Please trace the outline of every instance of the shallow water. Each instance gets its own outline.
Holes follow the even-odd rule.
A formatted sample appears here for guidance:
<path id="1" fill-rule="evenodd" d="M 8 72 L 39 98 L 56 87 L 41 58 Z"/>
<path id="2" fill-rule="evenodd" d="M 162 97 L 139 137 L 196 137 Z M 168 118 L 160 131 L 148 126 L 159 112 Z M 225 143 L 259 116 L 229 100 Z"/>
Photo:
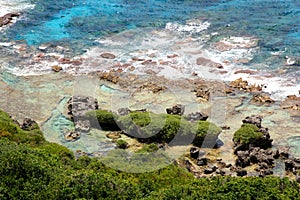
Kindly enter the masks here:
<path id="1" fill-rule="evenodd" d="M 232 135 L 239 127 L 243 118 L 251 114 L 263 114 L 265 117 L 263 122 L 265 126 L 269 127 L 275 146 L 290 144 L 292 152 L 296 155 L 300 147 L 299 136 L 299 123 L 279 108 L 278 104 L 262 107 L 249 104 L 248 95 L 242 106 L 234 107 L 242 102 L 238 99 L 220 99 L 211 104 L 199 104 L 191 95 L 190 91 L 179 91 L 173 88 L 167 92 L 155 96 L 146 92 L 139 93 L 134 90 L 128 93 L 104 82 L 92 82 L 68 75 L 81 75 L 102 70 L 118 69 L 119 64 L 129 64 L 135 67 L 134 74 L 146 74 L 148 69 L 169 79 L 190 78 L 193 72 L 197 72 L 198 76 L 211 79 L 228 80 L 243 77 L 253 83 L 263 84 L 267 86 L 264 90 L 271 93 L 272 97 L 279 100 L 290 94 L 299 94 L 300 85 L 299 66 L 286 66 L 285 55 L 300 57 L 300 2 L 291 0 L 270 1 L 266 0 L 248 0 L 180 1 L 176 0 L 168 1 L 154 0 L 150 1 L 112 0 L 75 0 L 51 1 L 47 0 L 29 1 L 1 1 L 0 15 L 10 12 L 22 12 L 22 17 L 14 24 L 0 31 L 0 48 L 1 108 L 13 114 L 19 119 L 29 116 L 41 123 L 46 139 L 63 144 L 75 151 L 79 148 L 89 153 L 112 147 L 99 145 L 99 141 L 106 142 L 106 138 L 101 131 L 82 136 L 80 140 L 68 143 L 64 139 L 64 132 L 73 128 L 69 120 L 63 116 L 61 109 L 66 99 L 74 94 L 85 94 L 97 97 L 101 108 L 114 110 L 129 105 L 134 109 L 146 108 L 158 113 L 164 112 L 166 107 L 182 101 L 187 107 L 187 111 L 206 110 L 215 117 L 209 119 L 221 125 L 226 124 L 231 125 L 231 130 L 223 132 L 220 137 L 224 143 L 220 150 L 220 155 L 232 162 Z M 53 74 L 50 67 L 60 63 L 49 55 L 52 54 L 63 57 L 83 57 L 83 64 L 79 66 L 62 65 L 65 74 Z M 221 74 L 206 67 L 197 65 L 195 60 L 201 56 L 223 64 L 226 74 Z M 236 47 L 222 52 L 215 47 L 222 40 Z M 133 57 L 154 61 L 157 65 L 146 65 L 132 61 Z M 251 75 L 234 73 L 239 69 L 249 69 L 256 70 L 257 74 Z M 116 59 L 112 60 L 103 59 L 99 55 L 104 52 L 110 52 L 116 55 Z M 40 52 L 52 58 L 38 61 L 37 56 Z M 257 41 L 257 46 L 244 47 L 253 41 Z M 26 50 L 20 50 L 23 44 Z M 225 105 L 231 109 L 224 110 Z M 176 53 L 177 57 L 169 57 Z M 243 59 L 248 62 L 238 62 Z"/>

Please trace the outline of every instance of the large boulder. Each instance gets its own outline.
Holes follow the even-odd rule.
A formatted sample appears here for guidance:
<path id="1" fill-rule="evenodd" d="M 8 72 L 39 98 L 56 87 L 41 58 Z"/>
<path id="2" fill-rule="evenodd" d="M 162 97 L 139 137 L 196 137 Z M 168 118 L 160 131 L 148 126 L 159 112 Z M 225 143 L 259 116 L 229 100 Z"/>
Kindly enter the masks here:
<path id="1" fill-rule="evenodd" d="M 76 131 L 83 132 L 87 132 L 89 131 L 91 126 L 90 122 L 86 117 L 86 113 L 89 111 L 98 109 L 98 103 L 97 99 L 94 98 L 89 96 L 74 96 L 72 97 L 71 97 L 67 104 L 68 109 L 68 113 L 71 117 L 75 124 Z"/>
<path id="2" fill-rule="evenodd" d="M 272 147 L 272 140 L 268 131 L 268 129 L 261 126 L 262 117 L 257 115 L 247 116 L 243 121 L 243 124 L 240 129 L 237 130 L 234 134 L 233 141 L 235 145 L 235 153 L 240 150 L 248 150 L 252 147 L 259 147 L 263 149 L 266 149 Z"/>

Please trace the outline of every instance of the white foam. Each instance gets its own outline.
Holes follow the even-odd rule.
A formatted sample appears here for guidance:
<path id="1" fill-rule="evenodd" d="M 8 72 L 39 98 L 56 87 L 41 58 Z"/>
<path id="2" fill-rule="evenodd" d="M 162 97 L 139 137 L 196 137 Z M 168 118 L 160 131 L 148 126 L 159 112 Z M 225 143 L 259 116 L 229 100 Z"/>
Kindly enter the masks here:
<path id="1" fill-rule="evenodd" d="M 4 14 L 13 13 L 19 13 L 26 10 L 33 9 L 35 5 L 30 3 L 28 0 L 0 0 L 0 17 L 6 15 Z M 2 26 L 4 27 L 0 27 L 0 31 L 2 32 L 6 30 L 8 26 Z M 12 23 L 14 23 L 18 20 L 17 19 L 15 16 L 12 21 Z"/>
<path id="2" fill-rule="evenodd" d="M 0 6 L 1 4 L 0 11 L 0 16 L 2 16 L 8 13 L 16 12 L 20 12 L 26 10 L 34 8 L 34 5 L 32 4 L 27 0 L 0 0 Z"/>
<path id="3" fill-rule="evenodd" d="M 165 28 L 171 31 L 183 32 L 192 33 L 199 33 L 207 29 L 210 25 L 210 23 L 208 22 L 188 22 L 185 24 L 184 25 L 176 23 L 175 23 L 170 22 L 166 24 Z"/>

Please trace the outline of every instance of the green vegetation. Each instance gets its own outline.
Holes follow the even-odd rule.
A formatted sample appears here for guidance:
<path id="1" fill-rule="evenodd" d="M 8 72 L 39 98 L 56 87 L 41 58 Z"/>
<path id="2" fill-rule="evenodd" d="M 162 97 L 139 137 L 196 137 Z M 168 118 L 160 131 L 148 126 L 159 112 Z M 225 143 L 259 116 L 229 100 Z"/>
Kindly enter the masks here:
<path id="1" fill-rule="evenodd" d="M 258 140 L 262 139 L 263 137 L 263 133 L 259 132 L 259 128 L 256 126 L 252 124 L 248 124 L 246 123 L 242 125 L 240 129 L 239 129 L 234 133 L 233 140 L 236 143 L 245 144 L 254 143 Z"/>
<path id="2" fill-rule="evenodd" d="M 162 162 L 167 162 L 163 158 L 164 154 L 158 151 L 152 156 L 145 157 L 143 153 L 138 154 L 131 158 L 129 153 L 121 149 L 117 149 L 109 153 L 106 157 L 98 159 L 83 156 L 76 160 L 69 150 L 57 144 L 50 143 L 43 141 L 35 144 L 35 138 L 26 136 L 33 134 L 31 131 L 24 131 L 19 128 L 13 122 L 5 113 L 1 112 L 0 127 L 1 127 L 0 148 L 0 200 L 8 200 L 28 199 L 32 200 L 47 199 L 129 199 L 203 199 L 268 199 L 272 200 L 281 199 L 299 199 L 300 193 L 299 186 L 296 182 L 271 176 L 266 178 L 250 177 L 245 178 L 229 177 L 219 177 L 195 179 L 192 174 L 174 164 L 169 164 L 168 166 L 153 172 L 143 173 L 127 173 L 107 167 L 104 163 L 108 164 L 119 169 L 129 169 L 134 166 L 133 170 L 138 170 L 139 167 L 138 162 L 145 163 L 148 159 L 154 166 L 147 167 L 154 167 Z M 144 147 L 145 152 L 152 152 L 155 148 L 156 144 L 149 144 Z M 29 141 L 21 140 L 15 140 L 14 134 L 20 134 L 22 131 L 22 138 L 27 138 Z M 128 162 L 129 157 L 132 161 Z"/>
<path id="3" fill-rule="evenodd" d="M 44 137 L 37 124 L 35 124 L 31 127 L 26 130 L 22 130 L 18 125 L 14 123 L 8 114 L 0 110 L 0 137 L 5 137 L 17 143 L 27 143 L 33 146 L 35 146 L 44 143 L 45 141 Z"/>
<path id="4" fill-rule="evenodd" d="M 128 143 L 124 140 L 120 139 L 116 141 L 116 144 L 118 148 L 125 149 L 128 147 Z"/>
<path id="5" fill-rule="evenodd" d="M 155 152 L 159 149 L 157 145 L 153 143 L 149 144 L 145 144 L 140 150 L 136 151 L 136 153 L 151 153 Z"/>
<path id="6" fill-rule="evenodd" d="M 125 130 L 129 135 L 137 137 L 141 142 L 158 142 L 162 143 L 164 142 L 169 143 L 175 136 L 179 138 L 183 141 L 187 138 L 195 137 L 194 142 L 195 145 L 201 146 L 204 139 L 207 135 L 214 143 L 218 136 L 221 131 L 221 129 L 215 125 L 209 122 L 205 121 L 200 121 L 191 123 L 182 117 L 177 115 L 161 114 L 157 114 L 146 112 L 133 112 L 128 115 L 117 118 L 121 128 Z"/>
<path id="7" fill-rule="evenodd" d="M 86 114 L 88 118 L 92 121 L 97 118 L 98 122 L 94 122 L 94 124 L 99 125 L 100 125 L 103 130 L 113 130 L 111 131 L 119 130 L 119 128 L 117 124 L 116 123 L 117 115 L 109 111 L 105 110 L 94 110 L 96 111 L 91 111 Z"/>

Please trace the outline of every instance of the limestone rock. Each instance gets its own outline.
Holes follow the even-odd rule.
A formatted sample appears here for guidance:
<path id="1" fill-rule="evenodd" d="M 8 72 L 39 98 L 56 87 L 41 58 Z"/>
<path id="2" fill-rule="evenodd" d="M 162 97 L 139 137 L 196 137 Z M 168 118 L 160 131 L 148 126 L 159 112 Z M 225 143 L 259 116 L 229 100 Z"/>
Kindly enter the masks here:
<path id="1" fill-rule="evenodd" d="M 177 104 L 171 108 L 167 108 L 166 111 L 168 114 L 179 115 L 180 115 L 180 116 L 184 114 L 185 106 L 180 104 Z"/>
<path id="2" fill-rule="evenodd" d="M 260 103 L 273 103 L 275 102 L 271 97 L 266 94 L 262 93 L 258 94 L 253 95 L 252 101 Z"/>
<path id="3" fill-rule="evenodd" d="M 208 117 L 208 116 L 199 112 L 194 112 L 196 113 L 191 113 L 186 116 L 188 117 L 186 117 L 188 121 L 199 121 L 197 120 L 206 121 Z"/>
<path id="4" fill-rule="evenodd" d="M 109 59 L 115 59 L 116 57 L 114 54 L 110 53 L 103 53 L 100 55 L 102 58 Z"/>
<path id="5" fill-rule="evenodd" d="M 252 124 L 258 127 L 259 128 L 261 128 L 262 116 L 256 115 L 250 115 L 252 116 L 248 116 L 243 120 L 242 121 L 243 123 L 247 123 Z"/>
<path id="6" fill-rule="evenodd" d="M 69 132 L 65 135 L 65 139 L 68 141 L 74 141 L 80 138 L 80 133 L 75 131 L 71 131 Z"/>
<path id="7" fill-rule="evenodd" d="M 13 20 L 14 17 L 17 17 L 21 15 L 18 13 L 9 13 L 7 14 L 3 15 L 5 16 L 0 17 L 0 27 L 10 24 Z"/>
<path id="8" fill-rule="evenodd" d="M 63 68 L 61 66 L 55 65 L 56 66 L 52 66 L 52 70 L 55 72 L 60 72 Z"/>

